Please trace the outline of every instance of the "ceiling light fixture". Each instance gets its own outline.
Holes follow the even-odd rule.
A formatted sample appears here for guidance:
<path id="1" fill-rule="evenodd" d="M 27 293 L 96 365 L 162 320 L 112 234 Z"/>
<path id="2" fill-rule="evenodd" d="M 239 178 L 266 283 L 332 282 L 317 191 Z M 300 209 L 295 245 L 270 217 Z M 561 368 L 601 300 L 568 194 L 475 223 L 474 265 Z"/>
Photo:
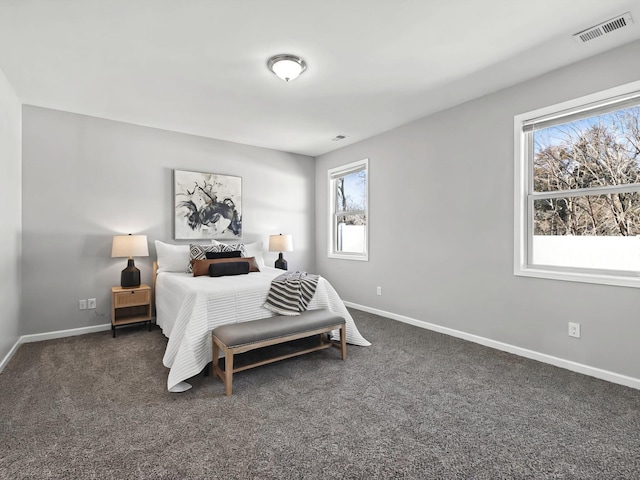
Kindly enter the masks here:
<path id="1" fill-rule="evenodd" d="M 299 57 L 289 54 L 280 54 L 270 58 L 267 63 L 269 69 L 276 75 L 287 82 L 296 78 L 303 72 L 306 70 L 307 66 L 305 61 Z"/>

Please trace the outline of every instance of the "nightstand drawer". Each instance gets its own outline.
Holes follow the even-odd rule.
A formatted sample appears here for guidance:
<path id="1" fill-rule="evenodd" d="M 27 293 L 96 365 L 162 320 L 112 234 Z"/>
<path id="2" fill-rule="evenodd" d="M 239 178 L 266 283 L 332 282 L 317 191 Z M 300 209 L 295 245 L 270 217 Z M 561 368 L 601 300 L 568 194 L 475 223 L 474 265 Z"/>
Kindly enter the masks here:
<path id="1" fill-rule="evenodd" d="M 150 290 L 146 289 L 144 290 L 136 289 L 129 291 L 123 291 L 114 293 L 114 307 L 118 308 L 130 306 L 143 305 L 149 304 L 151 300 L 150 294 Z"/>

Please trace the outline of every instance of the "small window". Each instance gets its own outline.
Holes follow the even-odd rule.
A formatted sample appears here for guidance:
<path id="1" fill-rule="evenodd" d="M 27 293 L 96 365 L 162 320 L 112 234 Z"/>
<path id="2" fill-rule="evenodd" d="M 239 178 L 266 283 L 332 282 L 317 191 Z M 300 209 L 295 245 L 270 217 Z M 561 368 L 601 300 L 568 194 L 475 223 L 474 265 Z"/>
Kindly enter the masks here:
<path id="1" fill-rule="evenodd" d="M 368 260 L 368 158 L 360 161 L 332 169 L 328 171 L 329 185 L 330 212 L 329 225 L 329 257 L 358 260 Z"/>
<path id="2" fill-rule="evenodd" d="M 516 117 L 516 182 L 515 273 L 519 275 L 640 287 L 640 135 L 640 83 L 635 84 Z"/>

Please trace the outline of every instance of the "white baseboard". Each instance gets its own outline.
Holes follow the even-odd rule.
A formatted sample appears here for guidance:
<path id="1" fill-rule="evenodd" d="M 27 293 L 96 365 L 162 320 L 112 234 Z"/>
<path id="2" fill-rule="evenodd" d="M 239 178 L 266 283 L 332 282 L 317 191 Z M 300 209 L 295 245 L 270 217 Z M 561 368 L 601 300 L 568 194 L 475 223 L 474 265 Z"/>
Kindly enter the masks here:
<path id="1" fill-rule="evenodd" d="M 71 329 L 49 332 L 38 334 L 25 335 L 20 338 L 19 343 L 28 343 L 40 341 L 67 337 L 80 335 L 99 332 L 109 330 L 111 329 L 111 323 L 100 325 Z"/>
<path id="2" fill-rule="evenodd" d="M 589 376 L 640 390 L 640 379 L 635 378 L 608 371 L 534 351 L 457 330 L 385 311 L 345 301 L 345 305 L 349 307 L 395 320 L 469 341 L 499 350 L 552 365 Z"/>
<path id="3" fill-rule="evenodd" d="M 1 374 L 5 367 L 14 355 L 18 348 L 21 344 L 21 338 L 20 337 L 5 356 L 0 364 L 0 372 Z"/>
<path id="4" fill-rule="evenodd" d="M 14 345 L 4 358 L 0 364 L 0 373 L 2 372 L 21 344 L 67 337 L 80 335 L 110 330 L 111 328 L 111 323 L 99 325 L 58 331 L 27 335 L 20 336 Z"/>

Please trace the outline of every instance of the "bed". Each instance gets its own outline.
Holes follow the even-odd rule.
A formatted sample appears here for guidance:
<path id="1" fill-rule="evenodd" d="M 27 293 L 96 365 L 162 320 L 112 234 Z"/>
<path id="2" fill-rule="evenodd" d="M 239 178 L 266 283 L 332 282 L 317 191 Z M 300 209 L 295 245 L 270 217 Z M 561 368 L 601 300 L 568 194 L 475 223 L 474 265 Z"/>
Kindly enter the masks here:
<path id="1" fill-rule="evenodd" d="M 272 280 L 285 272 L 264 265 L 260 243 L 248 244 L 243 256 L 252 255 L 256 258 L 260 271 L 242 275 L 216 277 L 202 276 L 194 277 L 192 273 L 185 273 L 185 257 L 187 264 L 189 256 L 188 245 L 171 245 L 156 241 L 158 260 L 154 266 L 156 321 L 165 336 L 169 339 L 163 360 L 164 365 L 169 368 L 167 387 L 170 392 L 180 392 L 191 388 L 185 380 L 200 373 L 212 359 L 211 331 L 218 325 L 254 320 L 276 315 L 263 307 Z M 320 276 L 315 294 L 308 306 L 309 310 L 325 308 L 345 318 L 347 327 L 347 342 L 354 345 L 369 346 L 369 342 L 360 334 L 353 319 L 335 290 L 327 280 Z"/>

